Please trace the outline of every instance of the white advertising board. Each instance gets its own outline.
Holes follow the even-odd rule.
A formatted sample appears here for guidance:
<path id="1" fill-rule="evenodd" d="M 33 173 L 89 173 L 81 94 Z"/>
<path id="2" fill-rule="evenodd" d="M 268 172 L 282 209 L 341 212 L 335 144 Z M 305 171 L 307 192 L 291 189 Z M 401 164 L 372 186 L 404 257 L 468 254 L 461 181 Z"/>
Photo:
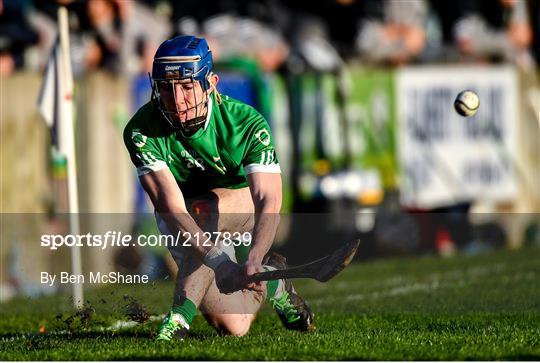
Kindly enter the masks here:
<path id="1" fill-rule="evenodd" d="M 514 69 L 509 66 L 434 66 L 430 67 L 407 67 L 398 71 L 396 84 L 398 128 L 397 137 L 401 179 L 400 186 L 402 204 L 407 207 L 432 208 L 450 205 L 465 201 L 505 201 L 513 199 L 516 193 L 516 173 L 517 123 L 519 118 L 517 106 L 517 78 Z M 459 92 L 466 89 L 474 90 L 480 98 L 480 110 L 473 116 L 465 118 L 457 114 L 453 107 L 454 99 Z"/>

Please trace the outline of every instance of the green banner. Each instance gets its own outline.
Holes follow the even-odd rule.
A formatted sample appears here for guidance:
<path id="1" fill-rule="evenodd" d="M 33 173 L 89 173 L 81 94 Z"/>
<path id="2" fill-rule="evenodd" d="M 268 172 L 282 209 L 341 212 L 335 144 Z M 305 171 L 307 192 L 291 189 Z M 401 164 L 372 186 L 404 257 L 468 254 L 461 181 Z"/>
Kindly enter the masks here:
<path id="1" fill-rule="evenodd" d="M 396 108 L 395 79 L 394 72 L 390 70 L 378 69 L 354 68 L 349 71 L 351 83 L 347 106 L 347 116 L 349 128 L 348 132 L 353 166 L 360 168 L 374 168 L 378 170 L 385 188 L 395 188 L 397 184 L 397 178 L 398 168 L 396 156 L 396 143 L 395 139 L 396 125 Z"/>

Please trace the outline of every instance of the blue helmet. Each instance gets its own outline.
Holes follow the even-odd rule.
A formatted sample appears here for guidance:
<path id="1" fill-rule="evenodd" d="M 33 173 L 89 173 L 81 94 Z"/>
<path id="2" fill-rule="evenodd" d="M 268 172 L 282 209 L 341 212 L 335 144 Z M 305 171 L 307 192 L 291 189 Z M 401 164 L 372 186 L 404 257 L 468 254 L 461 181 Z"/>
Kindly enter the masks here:
<path id="1" fill-rule="evenodd" d="M 162 43 L 157 50 L 154 57 L 151 77 L 153 81 L 187 78 L 192 78 L 200 82 L 204 91 L 209 88 L 208 76 L 213 69 L 212 53 L 205 39 L 189 35 L 185 36 L 177 36 Z"/>

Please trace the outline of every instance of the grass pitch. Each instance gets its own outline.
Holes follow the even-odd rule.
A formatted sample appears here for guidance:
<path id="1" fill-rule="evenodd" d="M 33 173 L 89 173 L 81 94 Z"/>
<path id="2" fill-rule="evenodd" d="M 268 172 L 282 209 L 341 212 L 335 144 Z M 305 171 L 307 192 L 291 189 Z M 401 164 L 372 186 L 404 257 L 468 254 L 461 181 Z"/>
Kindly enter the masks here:
<path id="1" fill-rule="evenodd" d="M 477 257 L 398 259 L 359 263 L 351 266 L 335 279 L 325 284 L 305 280 L 297 282 L 297 288 L 310 302 L 316 314 L 317 331 L 307 334 L 286 331 L 268 307 L 263 310 L 247 336 L 240 338 L 220 336 L 209 327 L 201 316 L 197 316 L 192 326 L 190 338 L 182 342 L 158 343 L 150 339 L 159 324 L 157 318 L 149 319 L 147 315 L 159 315 L 167 311 L 173 286 L 171 282 L 142 287 L 112 286 L 86 291 L 89 304 L 84 312 L 75 315 L 67 295 L 48 296 L 37 300 L 19 299 L 0 305 L 0 360 L 283 360 L 540 360 L 540 248 L 530 248 L 515 251 L 500 251 Z M 147 322 L 135 323 L 125 315 L 129 309 L 132 319 Z"/>

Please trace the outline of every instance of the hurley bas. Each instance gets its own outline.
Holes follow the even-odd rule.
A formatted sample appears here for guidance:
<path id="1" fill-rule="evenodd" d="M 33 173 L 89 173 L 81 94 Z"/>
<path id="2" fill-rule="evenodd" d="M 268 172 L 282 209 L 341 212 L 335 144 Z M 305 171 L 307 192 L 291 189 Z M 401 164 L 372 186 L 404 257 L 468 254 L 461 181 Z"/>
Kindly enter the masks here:
<path id="1" fill-rule="evenodd" d="M 139 275 L 125 274 L 118 272 L 100 273 L 102 272 L 89 272 L 88 279 L 82 274 L 71 274 L 67 272 L 62 272 L 58 275 L 54 274 L 50 274 L 47 272 L 41 272 L 41 284 L 46 284 L 52 287 L 56 282 L 60 284 L 84 283 L 97 284 L 134 284 L 149 283 L 149 276 L 144 274 Z"/>

